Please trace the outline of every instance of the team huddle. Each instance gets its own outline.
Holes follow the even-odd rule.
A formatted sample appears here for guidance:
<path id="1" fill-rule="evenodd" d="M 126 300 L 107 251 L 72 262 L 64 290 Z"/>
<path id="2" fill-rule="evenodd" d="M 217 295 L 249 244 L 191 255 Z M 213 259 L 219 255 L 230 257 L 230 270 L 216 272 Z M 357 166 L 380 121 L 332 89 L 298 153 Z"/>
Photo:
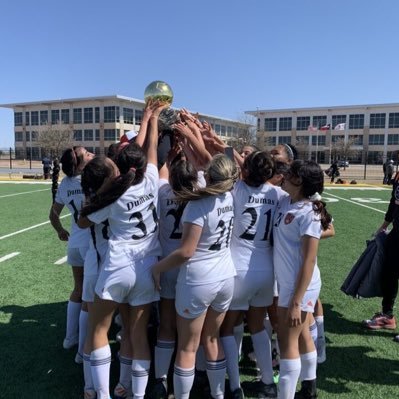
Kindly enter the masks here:
<path id="1" fill-rule="evenodd" d="M 319 238 L 335 235 L 332 220 L 321 200 L 324 179 L 323 172 L 316 162 L 297 160 L 295 148 L 289 145 L 279 145 L 270 153 L 246 145 L 240 154 L 228 147 L 214 132 L 209 124 L 201 121 L 184 109 L 178 112 L 169 130 L 158 129 L 166 106 L 150 100 L 145 109 L 139 132 L 124 135 L 120 142 L 108 148 L 108 156 L 94 156 L 81 147 L 66 150 L 60 160 L 65 176 L 58 187 L 50 214 L 50 220 L 60 239 L 68 242 L 68 263 L 73 267 L 74 287 L 68 303 L 66 336 L 63 344 L 66 349 L 79 345 L 75 361 L 84 365 L 84 398 L 109 399 L 111 352 L 107 335 L 115 313 L 119 312 L 122 323 L 119 354 L 120 370 L 119 382 L 113 390 L 113 398 L 144 398 L 145 393 L 153 399 L 166 398 L 171 391 L 167 378 L 174 352 L 173 394 L 176 399 L 188 399 L 196 376 L 206 376 L 211 398 L 222 399 L 225 395 L 237 399 L 245 398 L 240 381 L 239 364 L 244 318 L 247 323 L 260 376 L 250 388 L 259 398 L 316 398 L 316 372 L 318 357 L 316 320 L 322 320 L 322 315 L 315 313 L 321 305 L 318 300 L 321 284 L 317 260 Z M 155 305 L 159 314 L 159 324 L 153 361 L 156 384 L 147 388 L 151 359 L 147 328 Z M 271 329 L 277 333 L 280 356 L 278 385 L 274 382 L 271 345 Z M 64 230 L 59 214 L 65 206 L 73 214 L 71 231 Z M 229 381 L 229 393 L 225 393 L 226 373 Z M 302 382 L 300 391 L 295 392 L 298 379 Z M 321 347 L 319 357 L 325 357 L 325 347 Z"/>

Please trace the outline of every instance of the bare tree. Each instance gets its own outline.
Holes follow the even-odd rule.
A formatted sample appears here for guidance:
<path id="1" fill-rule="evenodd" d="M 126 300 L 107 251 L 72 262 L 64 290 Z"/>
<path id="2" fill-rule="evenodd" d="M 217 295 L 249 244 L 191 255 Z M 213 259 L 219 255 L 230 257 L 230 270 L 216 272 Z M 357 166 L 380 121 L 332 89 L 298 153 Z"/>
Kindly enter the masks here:
<path id="1" fill-rule="evenodd" d="M 48 153 L 53 156 L 57 156 L 60 157 L 62 152 L 65 148 L 73 146 L 73 131 L 69 126 L 61 123 L 61 122 L 55 125 L 48 125 L 42 130 L 38 132 L 38 136 L 37 141 L 43 152 Z"/>
<path id="2" fill-rule="evenodd" d="M 311 151 L 310 145 L 309 138 L 308 136 L 296 136 L 295 146 L 298 152 L 298 158 L 303 160 L 310 159 Z"/>
<path id="3" fill-rule="evenodd" d="M 237 118 L 239 122 L 237 126 L 238 135 L 237 146 L 256 145 L 256 129 L 254 125 L 254 120 L 252 116 L 245 114 Z"/>
<path id="4" fill-rule="evenodd" d="M 352 157 L 357 157 L 361 151 L 357 149 L 353 148 L 354 144 L 356 143 L 356 139 L 349 138 L 346 142 L 344 138 L 338 138 L 335 142 L 331 143 L 331 160 L 338 159 L 348 160 Z"/>

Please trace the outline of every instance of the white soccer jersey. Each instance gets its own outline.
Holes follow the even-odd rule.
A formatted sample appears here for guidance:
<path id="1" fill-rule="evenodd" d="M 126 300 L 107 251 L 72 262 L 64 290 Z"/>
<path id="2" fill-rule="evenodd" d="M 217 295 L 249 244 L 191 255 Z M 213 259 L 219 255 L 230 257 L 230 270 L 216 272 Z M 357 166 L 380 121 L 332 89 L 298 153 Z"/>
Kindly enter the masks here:
<path id="1" fill-rule="evenodd" d="M 274 216 L 278 201 L 279 193 L 275 187 L 269 184 L 264 184 L 258 187 L 253 187 L 249 186 L 243 181 L 238 181 L 235 185 L 233 192 L 234 202 L 234 225 L 232 235 L 231 253 L 236 270 L 243 270 L 260 271 L 265 270 L 265 267 L 272 267 L 272 252 L 270 242 L 270 238 Z"/>
<path id="2" fill-rule="evenodd" d="M 83 248 L 89 246 L 89 230 L 79 228 L 76 223 L 85 198 L 81 186 L 81 176 L 80 176 L 68 177 L 64 177 L 59 186 L 56 194 L 55 201 L 57 203 L 66 206 L 71 213 L 71 230 L 68 242 L 68 248 Z"/>
<path id="3" fill-rule="evenodd" d="M 202 232 L 195 252 L 188 262 L 181 266 L 178 278 L 178 281 L 189 285 L 197 285 L 211 283 L 227 279 L 235 275 L 235 270 L 232 262 L 230 250 L 230 242 L 234 216 L 233 198 L 231 193 L 229 192 L 216 196 L 211 196 L 203 198 L 199 200 L 191 201 L 187 204 L 182 217 L 183 223 L 191 223 L 202 227 Z"/>
<path id="4" fill-rule="evenodd" d="M 179 201 L 175 199 L 176 196 L 167 180 L 160 179 L 159 186 L 159 210 L 160 220 L 159 225 L 160 229 L 159 233 L 159 237 L 162 249 L 162 256 L 165 257 L 175 250 L 180 246 L 182 234 L 182 226 L 181 219 L 184 208 Z"/>
<path id="5" fill-rule="evenodd" d="M 85 275 L 95 275 L 99 273 L 100 266 L 105 259 L 106 254 L 108 249 L 109 231 L 109 224 L 107 219 L 101 223 L 90 226 L 90 238 L 89 249 L 86 254 L 84 266 L 84 271 Z"/>
<path id="6" fill-rule="evenodd" d="M 156 166 L 152 164 L 148 164 L 143 181 L 136 185 L 130 187 L 118 200 L 106 207 L 98 211 L 88 215 L 89 220 L 97 224 L 108 218 L 110 232 L 109 247 L 109 260 L 107 256 L 107 270 L 113 270 L 127 265 L 118 263 L 123 259 L 128 259 L 123 255 L 128 255 L 128 258 L 138 260 L 150 256 L 159 256 L 161 253 L 158 237 L 158 217 L 157 213 L 158 197 L 158 171 Z"/>
<path id="7" fill-rule="evenodd" d="M 322 231 L 320 216 L 315 214 L 312 203 L 308 201 L 302 201 L 291 203 L 291 199 L 288 195 L 281 198 L 275 217 L 273 228 L 274 242 L 273 257 L 275 272 L 279 287 L 289 290 L 294 290 L 298 273 L 303 264 L 302 253 L 302 238 L 306 235 L 320 239 Z M 313 274 L 308 290 L 315 289 L 320 287 L 320 272 L 316 262 Z"/>

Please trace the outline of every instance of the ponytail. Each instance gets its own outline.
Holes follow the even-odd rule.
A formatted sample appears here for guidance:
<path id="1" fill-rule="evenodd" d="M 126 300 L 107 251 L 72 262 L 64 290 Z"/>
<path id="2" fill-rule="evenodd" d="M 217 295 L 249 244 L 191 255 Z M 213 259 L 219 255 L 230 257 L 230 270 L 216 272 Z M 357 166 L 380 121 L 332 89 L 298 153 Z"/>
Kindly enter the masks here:
<path id="1" fill-rule="evenodd" d="M 320 215 L 320 220 L 323 230 L 327 230 L 332 221 L 332 217 L 327 211 L 326 207 L 326 203 L 320 200 L 314 200 L 316 201 L 312 201 L 313 207 L 314 212 L 318 215 Z"/>

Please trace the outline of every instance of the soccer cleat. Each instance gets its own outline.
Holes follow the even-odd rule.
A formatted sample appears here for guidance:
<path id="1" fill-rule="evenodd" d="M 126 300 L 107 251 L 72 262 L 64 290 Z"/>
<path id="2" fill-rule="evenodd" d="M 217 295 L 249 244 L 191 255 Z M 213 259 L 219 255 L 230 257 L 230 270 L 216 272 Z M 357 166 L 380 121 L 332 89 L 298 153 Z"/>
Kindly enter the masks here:
<path id="1" fill-rule="evenodd" d="M 133 397 L 133 395 L 131 389 L 125 388 L 119 381 L 118 383 L 114 390 L 114 399 L 132 399 Z"/>
<path id="2" fill-rule="evenodd" d="M 277 385 L 274 383 L 270 384 L 266 384 L 261 380 L 259 380 L 254 382 L 251 386 L 251 390 L 252 392 L 257 394 L 259 399 L 272 398 L 277 398 Z"/>
<path id="3" fill-rule="evenodd" d="M 321 336 L 317 338 L 316 348 L 317 352 L 317 363 L 320 364 L 325 362 L 326 360 L 326 346 L 325 337 L 323 336 Z"/>
<path id="4" fill-rule="evenodd" d="M 316 382 L 316 380 L 306 380 L 301 382 L 301 390 L 295 393 L 294 399 L 316 399 L 317 397 Z"/>
<path id="5" fill-rule="evenodd" d="M 148 395 L 148 399 L 167 399 L 168 397 L 167 391 L 168 393 L 167 380 L 164 378 L 158 378 L 158 380 L 157 378 L 153 387 Z"/>
<path id="6" fill-rule="evenodd" d="M 230 399 L 245 399 L 244 393 L 241 387 L 240 387 L 236 389 L 230 394 Z"/>
<path id="7" fill-rule="evenodd" d="M 75 356 L 75 359 L 74 360 L 76 364 L 83 364 L 83 357 L 78 351 Z"/>
<path id="8" fill-rule="evenodd" d="M 367 320 L 363 320 L 362 325 L 366 328 L 373 330 L 382 329 L 389 329 L 391 330 L 396 329 L 396 321 L 394 316 L 387 315 L 383 313 L 376 313 L 372 318 Z"/>
<path id="9" fill-rule="evenodd" d="M 93 389 L 88 389 L 84 391 L 84 399 L 96 399 L 97 396 L 95 390 Z"/>
<path id="10" fill-rule="evenodd" d="M 74 339 L 65 338 L 63 342 L 63 348 L 66 349 L 70 349 L 77 345 L 78 345 L 78 337 L 77 337 Z"/>

